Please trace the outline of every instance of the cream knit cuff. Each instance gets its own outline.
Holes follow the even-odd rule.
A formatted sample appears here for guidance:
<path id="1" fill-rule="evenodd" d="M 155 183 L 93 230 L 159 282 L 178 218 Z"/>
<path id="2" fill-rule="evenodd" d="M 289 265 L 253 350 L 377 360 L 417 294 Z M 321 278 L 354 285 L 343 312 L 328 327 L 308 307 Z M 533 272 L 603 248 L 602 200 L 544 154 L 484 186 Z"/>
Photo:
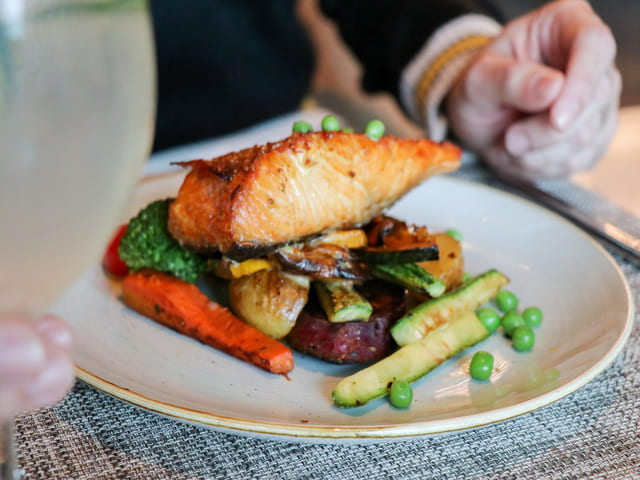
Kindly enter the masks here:
<path id="1" fill-rule="evenodd" d="M 424 126 L 428 137 L 437 141 L 443 140 L 447 132 L 447 123 L 439 107 L 460 73 L 479 50 L 486 46 L 496 36 L 500 33 L 502 26 L 490 17 L 476 14 L 467 14 L 447 23 L 434 32 L 425 45 L 405 68 L 400 78 L 400 98 L 403 105 L 413 119 Z"/>

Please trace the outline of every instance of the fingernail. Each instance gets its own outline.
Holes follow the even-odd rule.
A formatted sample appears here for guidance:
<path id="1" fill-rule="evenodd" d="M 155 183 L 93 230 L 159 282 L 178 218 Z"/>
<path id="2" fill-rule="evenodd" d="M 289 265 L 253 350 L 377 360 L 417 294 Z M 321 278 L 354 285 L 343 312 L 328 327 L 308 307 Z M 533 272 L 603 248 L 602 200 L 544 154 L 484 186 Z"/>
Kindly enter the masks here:
<path id="1" fill-rule="evenodd" d="M 530 149 L 530 143 L 527 135 L 518 129 L 516 128 L 508 131 L 505 140 L 505 146 L 508 151 L 511 155 L 520 155 L 526 152 Z"/>
<path id="2" fill-rule="evenodd" d="M 555 75 L 547 74 L 545 75 L 541 75 L 535 82 L 533 87 L 534 95 L 542 101 L 552 101 L 559 93 L 562 86 L 562 75 Z"/>
<path id="3" fill-rule="evenodd" d="M 554 122 L 557 127 L 561 129 L 566 129 L 577 117 L 580 110 L 580 106 L 575 100 L 569 99 L 561 99 L 555 106 L 553 110 L 554 118 Z"/>
<path id="4" fill-rule="evenodd" d="M 32 375 L 38 372 L 44 364 L 46 356 L 44 349 L 37 335 L 27 325 L 0 323 L 0 374 L 8 381 L 19 380 L 23 377 Z"/>
<path id="5" fill-rule="evenodd" d="M 25 390 L 27 394 L 42 405 L 53 403 L 59 400 L 69 391 L 73 384 L 75 377 L 73 364 L 69 357 L 61 352 L 56 352 L 49 357 L 47 367 L 41 373 L 36 380 L 27 385 Z"/>
<path id="6" fill-rule="evenodd" d="M 38 322 L 37 327 L 38 332 L 43 338 L 43 339 L 52 343 L 61 348 L 68 349 L 70 348 L 72 341 L 72 337 L 71 332 L 67 325 L 59 318 L 52 316 L 45 316 Z"/>

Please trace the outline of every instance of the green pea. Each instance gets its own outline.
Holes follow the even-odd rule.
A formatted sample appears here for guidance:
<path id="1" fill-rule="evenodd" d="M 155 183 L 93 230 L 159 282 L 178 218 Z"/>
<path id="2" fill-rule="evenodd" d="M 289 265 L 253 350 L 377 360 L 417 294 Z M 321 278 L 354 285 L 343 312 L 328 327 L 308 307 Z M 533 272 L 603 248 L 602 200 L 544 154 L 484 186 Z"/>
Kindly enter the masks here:
<path id="1" fill-rule="evenodd" d="M 512 335 L 512 344 L 514 349 L 520 352 L 524 352 L 529 351 L 533 348 L 535 341 L 535 336 L 533 331 L 530 327 L 526 326 L 520 326 L 515 328 Z"/>
<path id="2" fill-rule="evenodd" d="M 340 129 L 340 126 L 338 121 L 336 117 L 332 115 L 327 115 L 322 119 L 321 123 L 321 127 L 323 131 L 336 131 Z"/>
<path id="3" fill-rule="evenodd" d="M 463 239 L 463 235 L 458 230 L 452 229 L 450 229 L 445 232 L 445 233 L 453 238 L 459 242 L 461 242 Z"/>
<path id="4" fill-rule="evenodd" d="M 413 397 L 413 391 L 411 386 L 408 382 L 400 380 L 396 380 L 391 384 L 389 395 L 390 401 L 393 406 L 397 408 L 405 408 L 409 407 L 412 401 Z"/>
<path id="5" fill-rule="evenodd" d="M 346 127 L 341 130 L 345 133 L 354 133 L 354 129 L 351 127 Z"/>
<path id="6" fill-rule="evenodd" d="M 469 368 L 469 372 L 472 378 L 478 380 L 487 380 L 491 375 L 493 370 L 494 360 L 493 356 L 489 353 L 485 351 L 478 351 L 473 355 Z"/>
<path id="7" fill-rule="evenodd" d="M 542 322 L 543 316 L 542 311 L 537 307 L 528 307 L 522 312 L 522 316 L 527 326 L 532 328 L 536 328 L 540 326 Z"/>
<path id="8" fill-rule="evenodd" d="M 524 320 L 521 315 L 514 311 L 509 311 L 504 314 L 502 318 L 501 323 L 504 332 L 507 336 L 511 337 L 513 333 L 516 328 L 525 325 Z"/>
<path id="9" fill-rule="evenodd" d="M 293 125 L 292 132 L 296 133 L 297 132 L 304 133 L 311 132 L 313 129 L 311 124 L 305 121 L 301 120 L 300 121 L 296 121 Z"/>
<path id="10" fill-rule="evenodd" d="M 495 299 L 497 305 L 499 309 L 503 312 L 508 312 L 517 309 L 519 301 L 517 296 L 511 292 L 503 289 L 499 291 Z"/>
<path id="11" fill-rule="evenodd" d="M 484 307 L 477 311 L 477 316 L 480 321 L 487 329 L 491 333 L 495 332 L 501 323 L 501 319 L 499 314 L 495 310 L 490 307 Z"/>
<path id="12" fill-rule="evenodd" d="M 385 130 L 385 126 L 383 122 L 379 120 L 371 120 L 367 125 L 365 129 L 365 134 L 369 137 L 374 140 L 379 140 L 384 134 Z"/>

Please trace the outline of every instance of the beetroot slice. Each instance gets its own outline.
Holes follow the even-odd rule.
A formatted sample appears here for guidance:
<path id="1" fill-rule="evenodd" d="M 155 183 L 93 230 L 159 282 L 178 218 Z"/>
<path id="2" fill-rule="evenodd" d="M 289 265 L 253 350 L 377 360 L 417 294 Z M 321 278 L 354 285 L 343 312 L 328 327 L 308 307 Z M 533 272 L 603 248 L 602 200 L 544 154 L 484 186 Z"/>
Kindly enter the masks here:
<path id="1" fill-rule="evenodd" d="M 359 321 L 340 323 L 330 322 L 315 296 L 311 296 L 307 305 L 298 319 L 295 326 L 287 337 L 288 344 L 296 350 L 332 363 L 359 363 L 376 361 L 388 355 L 396 348 L 396 344 L 390 334 L 390 328 L 404 312 L 404 290 L 388 283 L 371 281 L 358 288 L 359 292 L 371 303 L 373 310 L 371 318 L 367 321 Z"/>

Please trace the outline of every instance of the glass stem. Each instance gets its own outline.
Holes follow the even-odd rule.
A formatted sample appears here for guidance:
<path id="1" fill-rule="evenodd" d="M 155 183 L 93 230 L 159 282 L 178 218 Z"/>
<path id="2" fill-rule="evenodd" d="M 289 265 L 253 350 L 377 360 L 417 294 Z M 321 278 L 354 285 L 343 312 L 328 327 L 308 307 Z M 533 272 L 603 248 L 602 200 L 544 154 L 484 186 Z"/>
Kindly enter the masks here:
<path id="1" fill-rule="evenodd" d="M 12 421 L 4 421 L 0 423 L 0 480 L 20 480 L 23 478 L 22 471 L 17 468 L 16 455 L 14 441 L 14 427 Z"/>

